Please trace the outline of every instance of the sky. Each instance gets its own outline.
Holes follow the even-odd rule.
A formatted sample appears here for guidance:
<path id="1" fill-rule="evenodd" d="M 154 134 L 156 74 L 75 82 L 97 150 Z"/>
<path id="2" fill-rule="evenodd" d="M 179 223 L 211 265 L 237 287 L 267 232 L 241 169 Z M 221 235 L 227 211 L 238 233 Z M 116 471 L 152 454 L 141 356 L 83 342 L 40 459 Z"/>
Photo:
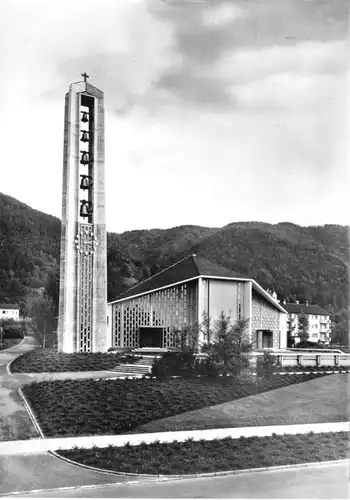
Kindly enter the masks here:
<path id="1" fill-rule="evenodd" d="M 349 4 L 344 0 L 63 0 L 56 2 L 44 0 L 0 0 L 0 98 L 1 112 L 0 131 L 3 148 L 0 171 L 0 191 L 46 213 L 61 217 L 64 99 L 70 83 L 82 80 L 81 73 L 87 71 L 90 83 L 104 91 L 106 111 L 106 217 L 108 230 L 118 232 L 138 229 L 165 228 L 190 224 L 216 228 L 237 221 L 291 222 L 302 225 L 349 224 L 349 106 L 347 92 L 349 72 Z"/>

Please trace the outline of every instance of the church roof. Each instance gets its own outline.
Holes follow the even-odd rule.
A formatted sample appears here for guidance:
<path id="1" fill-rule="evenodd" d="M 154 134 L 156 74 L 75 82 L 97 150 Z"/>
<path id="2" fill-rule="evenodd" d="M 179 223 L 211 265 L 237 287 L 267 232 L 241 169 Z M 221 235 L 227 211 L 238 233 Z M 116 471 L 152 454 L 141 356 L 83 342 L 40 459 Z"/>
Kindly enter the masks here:
<path id="1" fill-rule="evenodd" d="M 255 280 L 247 278 L 232 270 L 203 258 L 192 254 L 136 285 L 130 288 L 116 299 L 112 303 L 148 293 L 152 291 L 170 286 L 176 283 L 184 282 L 201 277 L 223 278 L 236 280 L 251 281 L 253 289 L 279 310 L 284 313 L 286 312 L 280 304 L 271 297 L 269 293 L 264 290 Z"/>
<path id="2" fill-rule="evenodd" d="M 226 277 L 241 278 L 241 276 L 237 273 L 220 265 L 211 262 L 205 259 L 192 254 L 136 285 L 132 287 L 118 297 L 118 300 L 141 294 L 177 283 L 190 280 L 203 275 L 221 277 Z"/>
<path id="3" fill-rule="evenodd" d="M 223 278 L 240 281 L 251 281 L 253 290 L 256 292 L 280 311 L 286 314 L 286 310 L 265 290 L 254 280 L 249 278 L 244 277 L 238 273 L 218 264 L 192 254 L 136 285 L 130 288 L 116 299 L 109 303 L 115 303 L 130 298 L 139 296 L 163 288 L 169 287 L 177 283 L 189 281 L 200 277 Z"/>
<path id="4" fill-rule="evenodd" d="M 19 305 L 11 304 L 0 304 L 0 309 L 5 310 L 18 310 L 20 309 Z"/>
<path id="5" fill-rule="evenodd" d="M 283 307 L 288 313 L 293 314 L 302 314 L 309 315 L 307 314 L 316 315 L 329 315 L 330 313 L 318 305 L 307 304 L 285 303 L 287 304 L 283 304 Z"/>

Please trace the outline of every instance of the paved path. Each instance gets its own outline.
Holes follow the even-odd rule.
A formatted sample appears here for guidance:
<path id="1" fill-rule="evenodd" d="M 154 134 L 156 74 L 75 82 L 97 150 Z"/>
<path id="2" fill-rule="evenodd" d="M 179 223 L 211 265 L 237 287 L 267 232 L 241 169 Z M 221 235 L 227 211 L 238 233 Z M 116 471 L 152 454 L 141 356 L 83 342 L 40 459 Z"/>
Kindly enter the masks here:
<path id="1" fill-rule="evenodd" d="M 20 355 L 39 347 L 35 338 L 28 336 L 19 344 L 6 350 L 0 351 L 0 442 L 12 439 L 29 439 L 39 436 L 33 425 L 16 390 L 28 383 L 49 380 L 113 378 L 120 378 L 120 374 L 115 374 L 108 371 L 82 372 L 46 373 L 14 373 L 9 375 L 6 369 L 7 364 Z"/>
<path id="2" fill-rule="evenodd" d="M 317 499 L 330 498 L 349 498 L 349 462 L 344 462 L 340 464 L 303 467 L 286 470 L 257 472 L 220 477 L 189 479 L 175 480 L 150 483 L 109 485 L 94 487 L 89 486 L 67 490 L 55 491 L 47 491 L 40 493 L 30 493 L 30 497 L 56 497 L 131 498 L 267 498 L 271 499 L 280 498 L 313 498 Z"/>
<path id="3" fill-rule="evenodd" d="M 37 436 L 37 432 L 35 430 L 18 394 L 16 389 L 21 386 L 16 377 L 12 377 L 7 374 L 6 365 L 13 359 L 19 355 L 34 349 L 38 346 L 35 337 L 25 337 L 21 343 L 13 347 L 6 350 L 0 351 L 0 441 L 11 439 L 28 439 Z"/>
<path id="4" fill-rule="evenodd" d="M 210 440 L 231 437 L 235 439 L 242 437 L 265 436 L 289 434 L 306 434 L 310 432 L 318 433 L 325 432 L 350 432 L 350 426 L 349 422 L 332 423 L 290 425 L 249 427 L 213 429 L 194 431 L 180 431 L 159 433 L 93 436 L 42 438 L 27 440 L 0 442 L 0 456 L 7 455 L 15 455 L 41 453 L 47 451 L 56 451 L 60 449 L 70 449 L 76 446 L 87 448 L 91 448 L 95 446 L 99 448 L 107 447 L 111 445 L 119 447 L 129 443 L 132 445 L 137 445 L 143 443 L 151 443 L 157 441 L 164 442 L 185 441 L 190 438 L 197 440 Z"/>
<path id="5" fill-rule="evenodd" d="M 85 485 L 94 485 L 119 482 L 124 482 L 131 479 L 127 476 L 119 476 L 111 474 L 104 474 L 71 465 L 47 453 L 42 454 L 15 456 L 0 456 L 0 494 L 7 494 L 13 492 L 55 488 L 70 487 Z"/>

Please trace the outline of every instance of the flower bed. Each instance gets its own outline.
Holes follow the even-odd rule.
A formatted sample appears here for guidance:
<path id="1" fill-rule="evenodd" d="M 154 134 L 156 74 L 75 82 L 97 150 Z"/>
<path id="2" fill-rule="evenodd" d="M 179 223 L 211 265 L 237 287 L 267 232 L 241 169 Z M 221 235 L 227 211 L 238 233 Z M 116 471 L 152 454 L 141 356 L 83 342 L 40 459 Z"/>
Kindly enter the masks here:
<path id="1" fill-rule="evenodd" d="M 268 380 L 224 377 L 214 378 L 179 379 L 161 380 L 157 379 L 121 380 L 84 380 L 48 381 L 24 386 L 23 391 L 43 431 L 46 436 L 104 434 L 117 434 L 126 433 L 145 423 L 184 412 L 210 406 L 312 379 L 319 375 L 308 375 L 275 376 Z"/>
<path id="2" fill-rule="evenodd" d="M 108 370 L 114 368 L 118 363 L 122 362 L 122 354 L 94 353 L 71 353 L 73 354 L 59 353 L 53 349 L 37 349 L 34 351 L 29 352 L 18 358 L 11 364 L 11 372 L 37 373 L 48 372 L 88 371 Z"/>
<path id="3" fill-rule="evenodd" d="M 188 440 L 184 442 L 143 444 L 136 446 L 113 447 L 85 449 L 59 450 L 59 454 L 65 457 L 89 466 L 115 471 L 140 474 L 192 474 L 265 467 L 343 459 L 349 457 L 349 450 L 348 445 L 349 433 L 343 432 L 336 433 L 306 434 L 264 437 L 241 438 L 237 439 L 227 438 L 219 440 L 205 441 L 198 441 Z"/>

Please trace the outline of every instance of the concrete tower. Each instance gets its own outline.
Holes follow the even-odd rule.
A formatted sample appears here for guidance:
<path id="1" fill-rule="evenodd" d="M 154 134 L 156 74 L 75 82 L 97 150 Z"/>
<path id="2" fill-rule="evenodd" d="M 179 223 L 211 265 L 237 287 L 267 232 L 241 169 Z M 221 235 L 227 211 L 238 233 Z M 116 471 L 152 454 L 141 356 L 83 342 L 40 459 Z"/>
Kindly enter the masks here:
<path id="1" fill-rule="evenodd" d="M 61 242 L 58 338 L 58 351 L 67 353 L 78 352 L 104 352 L 112 345 L 107 333 L 107 278 L 105 206 L 104 137 L 104 93 L 87 82 L 88 75 L 83 73 L 84 81 L 71 84 L 65 100 L 64 151 Z"/>

